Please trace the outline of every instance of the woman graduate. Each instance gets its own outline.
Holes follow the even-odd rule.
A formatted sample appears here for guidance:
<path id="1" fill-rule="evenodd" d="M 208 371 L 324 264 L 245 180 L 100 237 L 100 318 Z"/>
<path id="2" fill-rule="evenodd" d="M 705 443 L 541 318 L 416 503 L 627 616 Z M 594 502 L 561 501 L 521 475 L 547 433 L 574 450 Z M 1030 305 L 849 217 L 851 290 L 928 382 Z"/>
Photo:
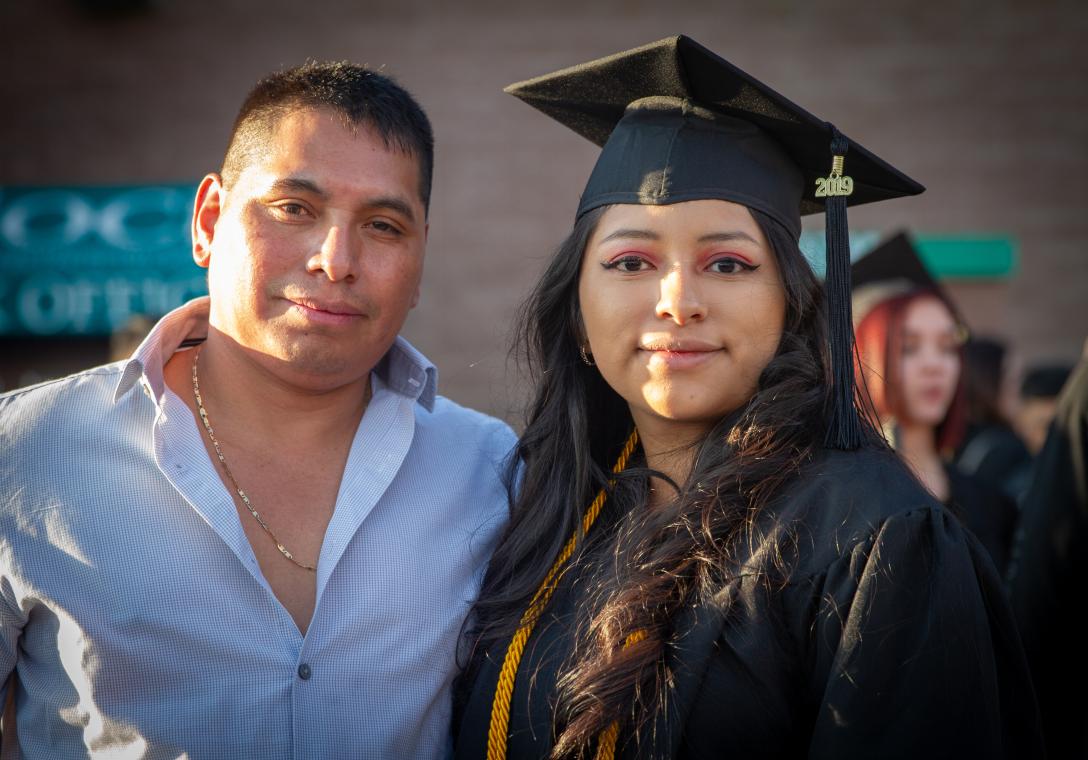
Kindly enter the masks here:
<path id="1" fill-rule="evenodd" d="M 953 512 L 983 543 L 1002 577 L 1006 572 L 1017 515 L 1016 505 L 1000 488 L 959 470 L 950 460 L 965 432 L 966 404 L 963 371 L 963 351 L 967 330 L 951 299 L 928 272 L 907 235 L 901 232 L 852 265 L 853 307 L 858 351 L 857 376 L 873 403 L 873 423 L 883 428 L 895 449 L 927 489 Z"/>
<path id="2" fill-rule="evenodd" d="M 523 334 L 538 382 L 520 447 L 519 489 L 509 527 L 489 566 L 466 645 L 467 666 L 455 700 L 458 758 L 635 757 L 1032 757 L 1038 746 L 1032 691 L 998 578 L 979 545 L 916 481 L 854 410 L 845 205 L 921 192 L 922 188 L 838 132 L 688 38 L 679 36 L 514 86 L 509 91 L 604 147 L 581 199 L 573 232 L 561 246 L 525 308 Z M 829 304 L 797 247 L 801 214 L 826 208 L 829 218 Z"/>

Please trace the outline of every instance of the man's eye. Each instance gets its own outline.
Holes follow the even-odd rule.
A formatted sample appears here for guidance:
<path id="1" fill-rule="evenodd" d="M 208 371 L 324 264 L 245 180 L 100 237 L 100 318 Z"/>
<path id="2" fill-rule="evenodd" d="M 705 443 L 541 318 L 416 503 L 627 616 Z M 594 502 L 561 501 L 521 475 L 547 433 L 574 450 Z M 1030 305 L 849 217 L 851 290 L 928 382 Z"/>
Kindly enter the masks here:
<path id="1" fill-rule="evenodd" d="M 607 263 L 603 264 L 605 269 L 612 269 L 624 272 L 635 272 L 640 271 L 649 266 L 647 262 L 639 256 L 624 256 Z"/>
<path id="2" fill-rule="evenodd" d="M 283 203 L 274 207 L 279 214 L 286 217 L 300 217 L 305 216 L 308 212 L 307 208 L 303 205 L 298 203 Z"/>
<path id="3" fill-rule="evenodd" d="M 758 267 L 728 256 L 727 258 L 718 259 L 712 262 L 709 267 L 713 272 L 723 274 L 735 274 L 744 271 L 753 271 Z"/>
<path id="4" fill-rule="evenodd" d="M 379 233 L 387 235 L 398 235 L 402 234 L 400 229 L 396 226 L 389 222 L 381 220 L 375 220 L 370 222 L 369 222 L 367 226 Z"/>

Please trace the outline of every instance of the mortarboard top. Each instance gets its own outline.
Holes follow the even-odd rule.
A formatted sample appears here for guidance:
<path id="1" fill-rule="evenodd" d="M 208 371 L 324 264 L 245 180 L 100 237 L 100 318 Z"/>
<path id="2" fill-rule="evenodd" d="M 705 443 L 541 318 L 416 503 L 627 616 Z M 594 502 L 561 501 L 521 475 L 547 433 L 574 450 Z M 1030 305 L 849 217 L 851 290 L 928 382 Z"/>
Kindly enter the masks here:
<path id="1" fill-rule="evenodd" d="M 833 402 L 828 418 L 827 445 L 848 450 L 861 445 L 862 429 L 856 413 L 853 372 L 853 333 L 850 312 L 850 261 L 845 206 L 922 193 L 923 187 L 822 121 L 688 37 L 676 36 L 509 86 L 505 90 L 604 148 L 579 203 L 578 217 L 597 207 L 618 203 L 656 205 L 703 199 L 728 200 L 764 212 L 798 238 L 801 214 L 823 211 L 827 214 L 827 297 Z"/>
<path id="2" fill-rule="evenodd" d="M 932 275 L 922 260 L 909 235 L 905 232 L 899 232 L 852 264 L 853 305 L 852 309 L 855 326 L 878 304 L 885 300 L 917 290 L 931 291 L 938 294 L 951 306 L 955 317 L 963 325 L 963 319 L 950 296 Z"/>
<path id="3" fill-rule="evenodd" d="M 583 195 L 578 214 L 608 203 L 667 203 L 700 198 L 720 198 L 763 209 L 797 235 L 800 230 L 799 215 L 824 211 L 824 200 L 816 197 L 816 180 L 829 175 L 832 127 L 688 37 L 678 36 L 511 85 L 505 90 L 605 149 Z M 925 188 L 847 137 L 845 168 L 854 185 L 847 202 L 854 205 L 920 193 Z"/>
<path id="4" fill-rule="evenodd" d="M 904 281 L 914 288 L 939 290 L 939 286 L 922 261 L 907 232 L 899 232 L 853 263 L 852 268 L 852 280 L 855 291 L 864 286 L 891 281 Z"/>

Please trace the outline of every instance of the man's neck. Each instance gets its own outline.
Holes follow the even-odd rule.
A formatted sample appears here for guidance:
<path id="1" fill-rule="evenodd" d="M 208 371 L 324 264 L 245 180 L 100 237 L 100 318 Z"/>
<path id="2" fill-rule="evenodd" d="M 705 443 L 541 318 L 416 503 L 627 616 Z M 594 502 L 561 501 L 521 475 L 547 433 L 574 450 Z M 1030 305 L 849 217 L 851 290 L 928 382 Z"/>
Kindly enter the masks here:
<path id="1" fill-rule="evenodd" d="M 196 359 L 202 400 L 215 428 L 229 438 L 241 441 L 293 441 L 301 444 L 339 439 L 353 434 L 369 402 L 371 391 L 369 374 L 348 383 L 329 388 L 315 389 L 302 386 L 275 374 L 251 358 L 242 350 L 231 350 L 213 331 L 206 343 L 192 350 L 175 353 L 167 362 L 163 372 L 166 383 L 196 414 L 196 402 L 193 390 L 193 364 Z"/>

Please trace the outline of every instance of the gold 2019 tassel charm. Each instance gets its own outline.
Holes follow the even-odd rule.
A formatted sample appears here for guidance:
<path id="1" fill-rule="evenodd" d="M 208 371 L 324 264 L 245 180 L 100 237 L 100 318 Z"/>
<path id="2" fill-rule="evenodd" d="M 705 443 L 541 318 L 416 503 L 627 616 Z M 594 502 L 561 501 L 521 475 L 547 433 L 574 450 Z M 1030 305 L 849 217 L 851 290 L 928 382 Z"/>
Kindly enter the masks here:
<path id="1" fill-rule="evenodd" d="M 854 189 L 854 183 L 852 178 L 848 176 L 843 176 L 844 160 L 843 155 L 834 155 L 830 176 L 816 179 L 816 186 L 815 197 L 819 198 L 835 196 L 848 196 L 852 194 Z"/>

